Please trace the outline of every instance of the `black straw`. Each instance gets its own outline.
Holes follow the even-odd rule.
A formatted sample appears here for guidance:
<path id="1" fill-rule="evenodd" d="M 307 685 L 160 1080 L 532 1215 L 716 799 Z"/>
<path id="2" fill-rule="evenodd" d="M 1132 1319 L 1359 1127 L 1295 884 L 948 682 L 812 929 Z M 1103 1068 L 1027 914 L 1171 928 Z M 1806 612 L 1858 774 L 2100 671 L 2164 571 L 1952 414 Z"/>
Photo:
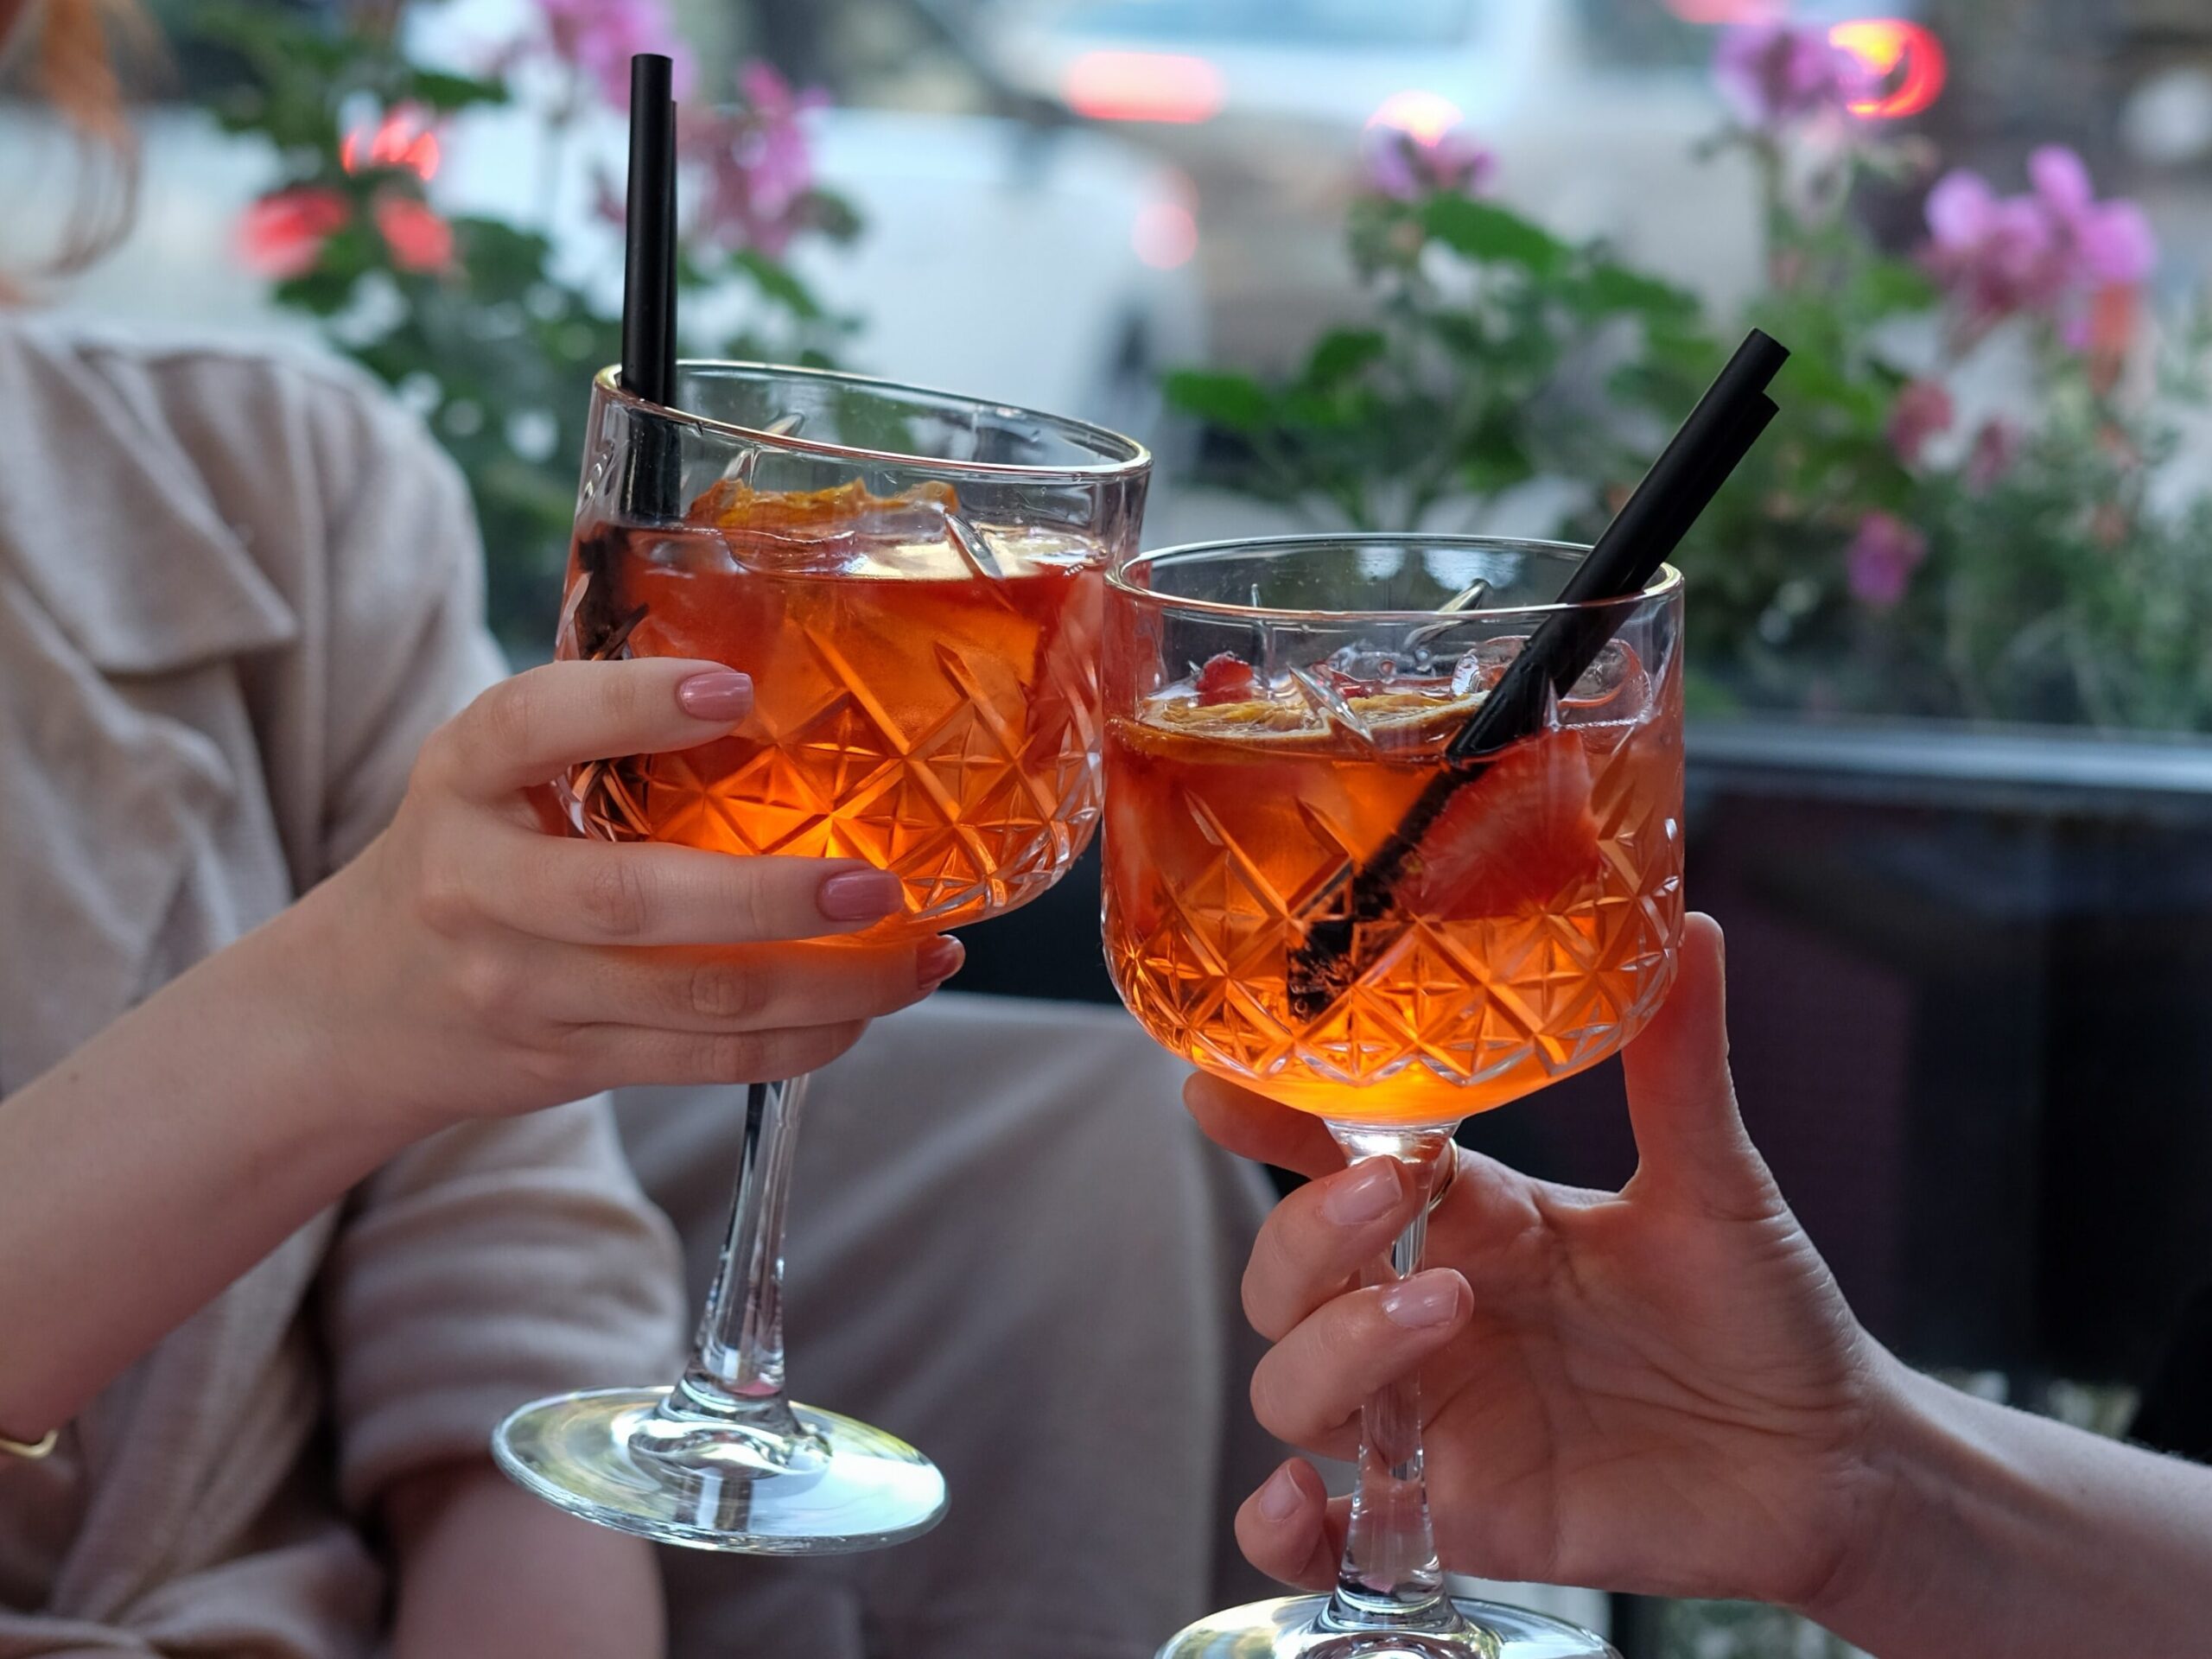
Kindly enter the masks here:
<path id="1" fill-rule="evenodd" d="M 672 407 L 676 391 L 677 258 L 676 110 L 672 99 L 672 65 L 665 55 L 639 53 L 632 60 L 632 73 L 621 373 L 623 388 L 652 404 Z M 628 517 L 646 520 L 676 518 L 682 509 L 680 442 L 674 426 L 641 419 L 633 423 L 625 496 Z"/>
<path id="2" fill-rule="evenodd" d="M 628 175 L 626 212 L 626 269 L 620 373 L 625 390 L 650 402 L 665 406 L 672 395 L 675 238 L 674 211 L 672 64 L 664 54 L 639 54 L 632 60 Z"/>
<path id="3" fill-rule="evenodd" d="M 1342 909 L 1313 918 L 1289 969 L 1292 1007 L 1303 1018 L 1317 1017 L 1363 972 L 1358 930 L 1390 916 L 1407 862 L 1454 794 L 1482 776 L 1501 752 L 1541 731 L 1551 698 L 1567 696 L 1625 620 L 1630 607 L 1605 602 L 1640 594 L 1697 522 L 1778 412 L 1766 391 L 1789 353 L 1764 333 L 1754 329 L 1563 589 L 1556 610 L 1536 629 L 1508 670 L 1446 749 L 1446 763 L 1375 856 L 1325 887 L 1310 908 L 1332 907 L 1349 887 Z"/>

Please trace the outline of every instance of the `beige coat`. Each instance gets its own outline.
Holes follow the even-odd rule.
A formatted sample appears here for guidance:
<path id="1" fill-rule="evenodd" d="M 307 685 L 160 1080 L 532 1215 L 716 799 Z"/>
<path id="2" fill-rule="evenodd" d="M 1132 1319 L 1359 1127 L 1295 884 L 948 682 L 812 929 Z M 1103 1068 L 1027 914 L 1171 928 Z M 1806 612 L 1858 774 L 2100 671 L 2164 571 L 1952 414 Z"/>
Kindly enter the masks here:
<path id="1" fill-rule="evenodd" d="M 501 670 L 480 622 L 478 552 L 461 480 L 416 425 L 336 369 L 285 367 L 220 351 L 150 352 L 75 343 L 29 327 L 0 327 L 0 1092 L 22 1085 L 163 982 L 266 918 L 359 850 L 391 817 L 422 738 Z M 667 1228 L 638 1197 L 599 1103 L 452 1132 L 410 1151 L 300 1232 L 144 1357 L 71 1424 L 47 1463 L 0 1459 L 0 1658 L 183 1652 L 328 1659 L 372 1649 L 384 1586 L 359 1524 L 395 1477 L 438 1460 L 480 1455 L 497 1418 L 529 1397 L 569 1387 L 656 1378 L 671 1365 L 679 1312 Z"/>

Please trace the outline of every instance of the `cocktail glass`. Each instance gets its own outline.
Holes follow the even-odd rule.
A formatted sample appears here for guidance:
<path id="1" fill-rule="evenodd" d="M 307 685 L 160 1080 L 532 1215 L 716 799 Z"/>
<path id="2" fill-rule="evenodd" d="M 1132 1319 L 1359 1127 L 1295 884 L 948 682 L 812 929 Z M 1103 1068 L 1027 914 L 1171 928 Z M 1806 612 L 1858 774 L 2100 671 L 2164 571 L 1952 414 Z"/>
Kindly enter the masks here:
<path id="1" fill-rule="evenodd" d="M 1139 556 L 1109 576 L 1103 677 L 1107 717 L 1104 948 L 1121 997 L 1156 1041 L 1204 1071 L 1324 1119 L 1348 1160 L 1397 1157 L 1432 1194 L 1440 1191 L 1458 1125 L 1610 1057 L 1643 1029 L 1670 989 L 1682 926 L 1681 578 L 1665 569 L 1643 594 L 1602 606 L 1612 639 L 1567 696 L 1544 699 L 1535 730 L 1494 753 L 1455 764 L 1445 750 L 1547 615 L 1584 550 L 1440 537 L 1339 537 L 1212 544 Z M 1546 1618 L 1448 1594 L 1427 1506 L 1417 1383 L 1408 1380 L 1366 1403 L 1355 1508 L 1335 1593 L 1237 1608 L 1194 1625 L 1163 1649 L 1163 1658 L 1559 1659 L 1612 1653 L 1599 1637 Z M 1419 1271 L 1427 1214 L 1413 1222 L 1372 1282 Z"/>
<path id="2" fill-rule="evenodd" d="M 1049 888 L 1084 849 L 1099 815 L 1096 652 L 1107 563 L 1134 550 L 1151 463 L 1140 445 L 1096 428 L 1026 410 L 839 374 L 728 363 L 679 364 L 674 410 L 628 396 L 613 369 L 598 376 L 556 650 L 563 659 L 664 654 L 711 659 L 752 675 L 754 709 L 729 737 L 678 753 L 612 759 L 578 769 L 565 783 L 571 818 L 582 833 L 617 841 L 651 840 L 731 853 L 856 858 L 900 877 L 908 912 L 852 938 L 879 942 L 930 934 L 1014 908 Z M 881 1547 L 925 1532 L 943 1513 L 944 1482 L 925 1456 L 887 1433 L 785 1396 L 781 1241 L 803 1078 L 747 1088 L 742 1158 L 730 1227 L 688 1367 L 672 1387 L 593 1390 L 540 1401 L 509 1416 L 494 1438 L 502 1467 L 539 1497 L 595 1522 L 668 1542 L 763 1554 L 825 1554 Z"/>

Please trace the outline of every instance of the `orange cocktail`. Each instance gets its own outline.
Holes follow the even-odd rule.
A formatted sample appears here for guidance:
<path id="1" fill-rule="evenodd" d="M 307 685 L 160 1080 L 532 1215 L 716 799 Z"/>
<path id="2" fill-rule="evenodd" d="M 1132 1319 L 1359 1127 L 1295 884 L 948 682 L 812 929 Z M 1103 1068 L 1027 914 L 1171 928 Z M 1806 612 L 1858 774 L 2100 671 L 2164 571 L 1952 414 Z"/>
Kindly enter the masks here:
<path id="1" fill-rule="evenodd" d="M 619 533 L 613 556 L 599 550 L 609 531 L 587 526 L 572 556 L 563 656 L 602 655 L 607 639 L 643 655 L 686 655 L 742 666 L 756 683 L 754 711 L 731 737 L 694 749 L 584 769 L 572 783 L 588 824 L 597 832 L 736 853 L 860 858 L 902 877 L 911 912 L 896 927 L 931 931 L 1021 904 L 1054 882 L 1086 843 L 1097 817 L 1096 651 L 1106 552 L 1096 542 L 1059 529 L 984 532 L 969 546 L 945 533 L 958 501 L 950 486 L 925 486 L 887 499 L 852 486 L 792 497 L 723 484 L 690 505 L 683 528 Z"/>
<path id="2" fill-rule="evenodd" d="M 1099 647 L 1107 566 L 1135 550 L 1151 462 L 1141 445 L 1086 423 L 989 401 L 825 372 L 741 363 L 682 362 L 667 405 L 632 397 L 611 369 L 595 380 L 556 653 L 569 661 L 660 656 L 714 661 L 751 677 L 752 709 L 727 737 L 675 753 L 611 757 L 575 768 L 564 781 L 571 823 L 586 835 L 743 858 L 861 860 L 901 880 L 906 911 L 842 940 L 881 946 L 989 918 L 1034 899 L 1068 870 L 1093 833 L 1099 815 Z M 525 1488 L 571 1513 L 663 1542 L 776 1556 L 880 1548 L 920 1535 L 944 1513 L 945 1482 L 922 1452 L 864 1422 L 791 1401 L 785 1387 L 783 1232 L 804 1077 L 744 1085 L 735 1200 L 689 1363 L 672 1385 L 582 1389 L 522 1407 L 494 1434 L 494 1457 Z"/>
<path id="3" fill-rule="evenodd" d="M 1674 631 L 1662 625 L 1629 630 L 1533 734 L 1473 766 L 1454 768 L 1444 754 L 1519 645 L 1510 618 L 1430 625 L 1426 648 L 1396 652 L 1391 636 L 1424 637 L 1412 621 L 1331 616 L 1306 636 L 1278 619 L 1257 631 L 1273 647 L 1224 651 L 1179 677 L 1197 651 L 1255 631 L 1197 609 L 1180 619 L 1190 645 L 1135 652 L 1166 658 L 1148 677 L 1119 638 L 1108 699 L 1105 945 L 1121 996 L 1156 1040 L 1195 1065 L 1335 1122 L 1446 1124 L 1523 1096 L 1614 1053 L 1655 1014 L 1669 987 L 1683 918 L 1681 692 Z M 1442 777 L 1453 781 L 1370 914 L 1331 932 L 1352 903 L 1351 873 L 1371 863 Z M 1116 594 L 1116 605 L 1154 611 L 1153 638 L 1173 636 L 1174 601 Z"/>

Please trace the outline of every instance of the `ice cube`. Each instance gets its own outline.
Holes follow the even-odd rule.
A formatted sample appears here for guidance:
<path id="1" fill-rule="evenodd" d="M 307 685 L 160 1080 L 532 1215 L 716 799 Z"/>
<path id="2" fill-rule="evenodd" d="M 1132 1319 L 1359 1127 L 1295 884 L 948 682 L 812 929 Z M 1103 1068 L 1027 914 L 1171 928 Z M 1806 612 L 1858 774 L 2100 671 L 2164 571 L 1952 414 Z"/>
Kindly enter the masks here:
<path id="1" fill-rule="evenodd" d="M 1352 644 L 1339 650 L 1325 664 L 1326 677 L 1338 690 L 1349 696 L 1375 691 L 1397 679 L 1401 666 L 1395 653 Z"/>
<path id="2" fill-rule="evenodd" d="M 1454 696 L 1464 696 L 1492 690 L 1528 643 L 1523 636 L 1493 638 L 1479 643 L 1459 658 L 1452 676 L 1452 687 Z"/>
<path id="3" fill-rule="evenodd" d="M 1648 677 L 1636 652 L 1622 640 L 1607 640 L 1595 660 L 1572 689 L 1566 702 L 1570 709 L 1601 710 L 1605 719 L 1635 718 L 1649 698 Z"/>

